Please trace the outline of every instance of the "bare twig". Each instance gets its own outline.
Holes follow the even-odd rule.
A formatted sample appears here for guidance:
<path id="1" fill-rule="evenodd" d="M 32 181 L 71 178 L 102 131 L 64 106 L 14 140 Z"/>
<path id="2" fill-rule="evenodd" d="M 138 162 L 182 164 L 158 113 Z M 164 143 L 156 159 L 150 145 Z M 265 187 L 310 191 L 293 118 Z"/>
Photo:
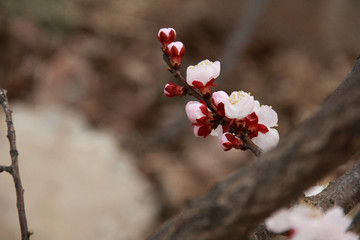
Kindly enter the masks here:
<path id="1" fill-rule="evenodd" d="M 170 239 L 174 240 L 181 239 L 196 240 L 215 239 L 247 239 L 247 234 L 265 218 L 278 208 L 289 205 L 291 201 L 299 197 L 305 190 L 341 164 L 345 163 L 354 154 L 360 149 L 360 59 L 358 59 L 349 75 L 318 112 L 301 125 L 279 144 L 277 148 L 270 152 L 261 156 L 258 160 L 246 167 L 239 170 L 229 177 L 216 185 L 209 194 L 188 204 L 184 210 L 163 225 L 150 239 L 154 240 Z"/>
<path id="2" fill-rule="evenodd" d="M 7 137 L 9 141 L 10 146 L 11 166 L 0 166 L 0 172 L 5 171 L 11 174 L 15 185 L 16 193 L 18 214 L 21 232 L 21 240 L 29 240 L 31 235 L 28 229 L 25 211 L 24 202 L 24 192 L 21 181 L 20 176 L 18 164 L 18 151 L 16 146 L 16 142 L 15 131 L 13 122 L 12 117 L 12 112 L 9 108 L 7 99 L 6 90 L 2 89 L 0 91 L 0 103 L 5 113 L 7 126 L 8 130 Z"/>
<path id="3" fill-rule="evenodd" d="M 248 135 L 246 135 L 242 137 L 242 139 L 244 142 L 246 147 L 251 150 L 251 151 L 255 156 L 259 157 L 263 152 L 261 148 L 260 148 L 255 144 L 253 142 Z"/>

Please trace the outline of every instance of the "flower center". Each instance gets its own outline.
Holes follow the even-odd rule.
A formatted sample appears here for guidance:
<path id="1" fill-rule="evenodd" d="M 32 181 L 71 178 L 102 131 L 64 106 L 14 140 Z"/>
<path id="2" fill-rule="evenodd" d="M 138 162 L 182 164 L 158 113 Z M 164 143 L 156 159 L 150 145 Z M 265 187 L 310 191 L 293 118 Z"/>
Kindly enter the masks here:
<path id="1" fill-rule="evenodd" d="M 243 91 L 237 91 L 239 92 L 234 92 L 230 95 L 229 100 L 230 103 L 234 105 L 238 103 L 244 99 L 246 96 L 248 94 Z"/>
<path id="2" fill-rule="evenodd" d="M 195 69 L 196 67 L 210 65 L 214 63 L 208 60 L 203 60 L 205 61 L 202 61 L 196 65 L 194 66 L 192 66 L 192 65 L 187 68 L 191 69 Z"/>

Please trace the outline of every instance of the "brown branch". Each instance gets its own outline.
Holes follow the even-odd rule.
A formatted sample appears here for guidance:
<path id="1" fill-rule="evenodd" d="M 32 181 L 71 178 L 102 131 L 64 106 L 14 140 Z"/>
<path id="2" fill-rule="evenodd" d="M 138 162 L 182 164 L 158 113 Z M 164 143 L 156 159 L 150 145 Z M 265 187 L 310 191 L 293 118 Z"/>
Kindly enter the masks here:
<path id="1" fill-rule="evenodd" d="M 355 215 L 351 224 L 348 230 L 353 232 L 359 235 L 360 235 L 360 210 L 358 210 L 358 211 Z"/>
<path id="2" fill-rule="evenodd" d="M 344 174 L 339 178 L 329 184 L 327 188 L 320 193 L 314 196 L 303 199 L 308 203 L 326 210 L 335 206 L 339 206 L 343 208 L 345 213 L 347 213 L 355 207 L 360 201 L 360 160 L 356 165 Z"/>
<path id="3" fill-rule="evenodd" d="M 246 167 L 239 170 L 229 177 L 216 185 L 209 194 L 188 204 L 181 212 L 163 225 L 150 239 L 154 240 L 163 239 L 199 239 L 246 239 L 249 232 L 265 218 L 278 208 L 289 205 L 291 201 L 300 196 L 305 190 L 337 167 L 345 162 L 360 149 L 360 84 L 360 60 L 358 59 L 348 76 L 319 111 L 293 131 L 288 137 L 281 141 L 278 147 L 272 151 L 263 155 L 255 162 Z"/>
<path id="4" fill-rule="evenodd" d="M 7 172 L 11 174 L 12 173 L 12 169 L 11 166 L 6 166 L 0 165 L 0 173 L 4 171 Z"/>
<path id="5" fill-rule="evenodd" d="M 255 144 L 254 144 L 248 135 L 244 136 L 243 135 L 242 139 L 244 142 L 246 147 L 251 150 L 251 151 L 255 156 L 259 157 L 263 152 L 264 151 L 260 148 Z"/>
<path id="6" fill-rule="evenodd" d="M 21 240 L 29 240 L 31 235 L 28 229 L 25 211 L 24 202 L 24 198 L 23 194 L 24 192 L 21 181 L 20 176 L 18 164 L 18 153 L 16 145 L 16 141 L 15 132 L 14 126 L 12 118 L 12 112 L 9 108 L 8 104 L 8 100 L 6 94 L 6 90 L 2 89 L 0 91 L 0 103 L 5 113 L 7 126 L 8 130 L 7 137 L 9 141 L 10 146 L 11 166 L 0 166 L 0 172 L 5 171 L 11 174 L 15 185 L 16 193 L 18 214 L 21 232 Z"/>

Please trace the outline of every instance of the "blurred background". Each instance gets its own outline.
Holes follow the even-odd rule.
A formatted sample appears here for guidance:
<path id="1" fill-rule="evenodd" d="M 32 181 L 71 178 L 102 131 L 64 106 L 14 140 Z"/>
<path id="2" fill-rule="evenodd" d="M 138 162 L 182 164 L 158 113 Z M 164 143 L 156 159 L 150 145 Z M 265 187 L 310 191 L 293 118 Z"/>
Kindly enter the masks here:
<path id="1" fill-rule="evenodd" d="M 172 26 L 177 32 L 177 40 L 182 41 L 186 47 L 182 70 L 184 74 L 187 66 L 205 59 L 221 61 L 222 72 L 215 83 L 225 91 L 243 90 L 251 93 L 263 104 L 272 105 L 279 115 L 279 130 L 281 138 L 316 110 L 344 78 L 359 54 L 360 44 L 360 2 L 355 0 L 320 0 L 316 1 L 258 0 L 200 0 L 196 1 L 182 0 L 163 1 L 159 0 L 59 0 L 55 1 L 39 0 L 26 1 L 14 0 L 0 0 L 0 87 L 7 89 L 17 133 L 20 166 L 25 194 L 25 201 L 29 227 L 34 233 L 31 239 L 118 239 L 133 240 L 144 239 L 163 221 L 177 212 L 187 200 L 200 196 L 208 191 L 212 185 L 233 171 L 255 160 L 251 153 L 238 151 L 223 152 L 216 137 L 198 138 L 193 136 L 191 125 L 184 112 L 184 107 L 189 98 L 167 98 L 162 94 L 165 83 L 175 80 L 167 71 L 157 38 L 158 29 Z M 15 206 L 15 194 L 11 177 L 3 173 L 0 177 L 0 239 L 19 239 L 20 233 Z M 0 144 L 0 164 L 10 164 L 5 124 L 2 120 Z"/>

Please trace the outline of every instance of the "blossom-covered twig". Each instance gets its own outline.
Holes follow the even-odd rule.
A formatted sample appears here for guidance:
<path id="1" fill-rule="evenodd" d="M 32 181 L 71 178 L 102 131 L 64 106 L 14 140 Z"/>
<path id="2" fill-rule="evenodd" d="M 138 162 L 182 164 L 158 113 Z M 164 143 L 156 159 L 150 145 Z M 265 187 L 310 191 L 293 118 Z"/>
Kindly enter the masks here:
<path id="1" fill-rule="evenodd" d="M 358 59 L 353 68 L 344 81 L 317 113 L 308 119 L 284 139 L 277 148 L 267 154 L 262 156 L 255 162 L 239 170 L 215 186 L 209 194 L 190 203 L 177 215 L 167 222 L 153 235 L 149 239 L 154 240 L 173 239 L 195 239 L 199 240 L 208 239 L 247 239 L 247 234 L 257 225 L 274 211 L 284 206 L 288 206 L 290 202 L 296 199 L 308 188 L 338 166 L 349 160 L 360 148 L 360 59 Z"/>
<path id="2" fill-rule="evenodd" d="M 24 203 L 24 192 L 21 181 L 20 176 L 18 164 L 18 151 L 16 146 L 16 142 L 15 131 L 13 122 L 12 117 L 12 111 L 9 109 L 7 96 L 6 94 L 6 90 L 0 88 L 0 103 L 5 113 L 6 121 L 8 130 L 7 135 L 9 142 L 10 146 L 11 166 L 0 166 L 0 172 L 5 171 L 12 175 L 15 186 L 17 202 L 17 207 L 20 226 L 21 232 L 21 240 L 29 240 L 31 234 L 28 230 L 27 220 L 26 217 Z"/>
<path id="3" fill-rule="evenodd" d="M 279 135 L 276 129 L 278 118 L 276 113 L 270 106 L 262 106 L 248 93 L 242 91 L 234 92 L 229 96 L 223 91 L 212 92 L 212 87 L 217 86 L 213 83 L 220 73 L 220 61 L 213 62 L 205 60 L 194 66 L 188 66 L 185 79 L 179 70 L 183 56 L 185 52 L 185 47 L 183 43 L 178 41 L 175 42 L 176 34 L 175 30 L 171 28 L 162 28 L 158 33 L 158 39 L 162 43 L 163 59 L 168 64 L 168 69 L 179 81 L 183 85 L 178 85 L 174 83 L 170 82 L 165 85 L 164 94 L 169 97 L 188 95 L 194 96 L 198 101 L 190 101 L 186 106 L 186 112 L 194 128 L 194 135 L 201 137 L 206 137 L 211 134 L 219 137 L 220 144 L 225 151 L 229 150 L 233 148 L 244 150 L 249 149 L 258 157 L 263 151 L 268 151 L 275 147 L 279 140 Z"/>

